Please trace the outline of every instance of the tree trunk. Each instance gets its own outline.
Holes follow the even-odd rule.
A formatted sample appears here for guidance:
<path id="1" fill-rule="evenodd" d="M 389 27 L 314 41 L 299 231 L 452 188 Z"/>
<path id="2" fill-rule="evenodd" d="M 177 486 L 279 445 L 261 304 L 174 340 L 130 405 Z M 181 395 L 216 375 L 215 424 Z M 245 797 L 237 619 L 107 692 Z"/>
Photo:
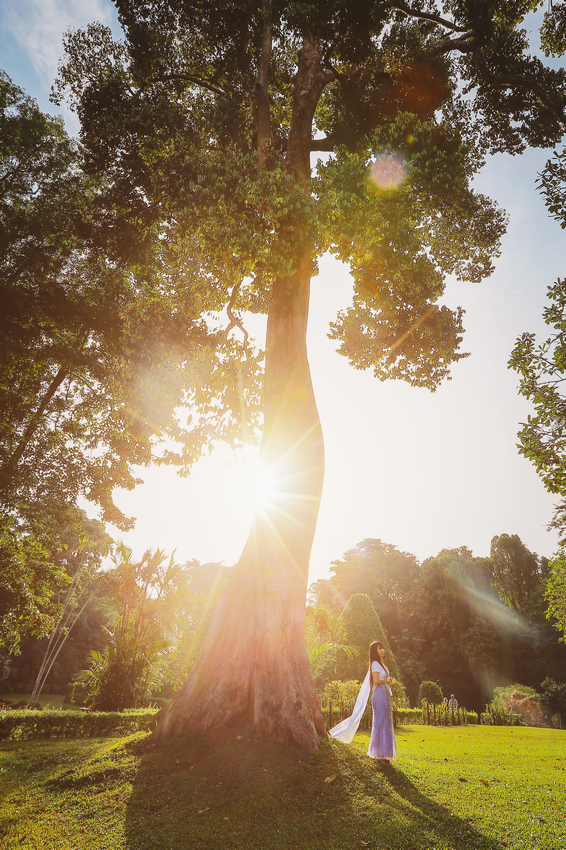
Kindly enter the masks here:
<path id="1" fill-rule="evenodd" d="M 180 733 L 212 733 L 252 724 L 260 735 L 280 742 L 296 744 L 310 750 L 316 749 L 325 727 L 304 643 L 304 614 L 308 567 L 322 490 L 324 463 L 323 439 L 311 381 L 306 346 L 311 261 L 308 249 L 301 249 L 294 274 L 275 280 L 268 317 L 264 393 L 264 430 L 260 457 L 270 486 L 269 499 L 256 514 L 247 543 L 216 610 L 198 658 L 182 690 L 161 715 L 154 733 L 156 741 Z M 300 53 L 287 160 L 287 171 L 308 190 L 311 129 L 314 110 L 327 78 L 320 66 L 320 51 L 315 43 L 306 41 Z"/>

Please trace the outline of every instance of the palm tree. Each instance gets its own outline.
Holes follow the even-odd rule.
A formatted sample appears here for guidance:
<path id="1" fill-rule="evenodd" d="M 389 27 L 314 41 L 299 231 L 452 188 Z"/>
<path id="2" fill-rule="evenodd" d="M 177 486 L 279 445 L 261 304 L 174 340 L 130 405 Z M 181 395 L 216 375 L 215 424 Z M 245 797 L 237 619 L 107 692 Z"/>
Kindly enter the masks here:
<path id="1" fill-rule="evenodd" d="M 103 577 L 106 593 L 117 605 L 119 612 L 113 631 L 108 630 L 109 642 L 102 653 L 93 650 L 90 655 L 90 667 L 79 675 L 76 681 L 86 686 L 93 707 L 99 710 L 118 710 L 143 705 L 159 685 L 162 665 L 173 643 L 172 623 L 176 592 L 185 577 L 188 567 L 175 562 L 173 553 L 168 562 L 163 550 L 146 551 L 139 562 L 134 562 L 130 548 L 120 543 L 113 557 L 114 568 Z"/>

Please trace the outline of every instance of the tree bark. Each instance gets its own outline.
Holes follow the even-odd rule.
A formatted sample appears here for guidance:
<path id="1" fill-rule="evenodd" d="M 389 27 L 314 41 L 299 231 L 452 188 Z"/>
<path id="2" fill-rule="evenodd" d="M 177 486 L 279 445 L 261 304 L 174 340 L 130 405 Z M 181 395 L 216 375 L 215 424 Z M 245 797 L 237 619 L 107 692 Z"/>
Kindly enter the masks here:
<path id="1" fill-rule="evenodd" d="M 261 450 L 262 464 L 270 484 L 270 498 L 255 516 L 246 546 L 221 598 L 197 660 L 182 690 L 160 716 L 153 738 L 160 740 L 182 732 L 196 734 L 219 732 L 252 724 L 260 735 L 286 744 L 293 743 L 311 751 L 317 748 L 325 727 L 305 648 L 304 615 L 309 561 L 316 524 L 324 474 L 323 438 L 310 375 L 306 346 L 311 260 L 308 247 L 300 249 L 294 274 L 275 280 L 268 314 L 264 395 L 264 429 Z M 287 158 L 287 170 L 308 192 L 312 120 L 318 99 L 328 78 L 320 67 L 321 54 L 315 42 L 306 40 L 300 53 Z"/>

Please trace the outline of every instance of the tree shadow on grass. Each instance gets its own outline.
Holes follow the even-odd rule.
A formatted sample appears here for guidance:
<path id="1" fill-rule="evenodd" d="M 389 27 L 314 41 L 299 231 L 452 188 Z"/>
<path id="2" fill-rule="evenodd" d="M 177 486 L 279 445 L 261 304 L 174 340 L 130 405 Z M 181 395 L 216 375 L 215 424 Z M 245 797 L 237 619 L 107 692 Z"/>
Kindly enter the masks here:
<path id="1" fill-rule="evenodd" d="M 382 769 L 387 788 L 381 792 L 387 797 L 387 807 L 389 815 L 396 825 L 396 830 L 404 833 L 402 840 L 385 841 L 385 845 L 406 850 L 426 848 L 449 848 L 455 850 L 500 850 L 501 842 L 486 835 L 475 828 L 467 819 L 455 815 L 449 808 L 438 803 L 425 793 L 399 768 L 392 765 Z"/>
<path id="2" fill-rule="evenodd" d="M 500 850 L 500 844 L 479 832 L 428 797 L 396 767 L 381 768 L 354 748 L 325 741 L 317 753 L 306 756 L 299 751 L 256 739 L 251 733 L 220 742 L 177 739 L 154 748 L 150 740 L 141 746 L 139 767 L 132 782 L 132 792 L 126 806 L 125 845 L 129 850 L 307 850 L 347 850 L 364 846 L 380 850 L 423 850 L 430 848 L 457 850 Z"/>

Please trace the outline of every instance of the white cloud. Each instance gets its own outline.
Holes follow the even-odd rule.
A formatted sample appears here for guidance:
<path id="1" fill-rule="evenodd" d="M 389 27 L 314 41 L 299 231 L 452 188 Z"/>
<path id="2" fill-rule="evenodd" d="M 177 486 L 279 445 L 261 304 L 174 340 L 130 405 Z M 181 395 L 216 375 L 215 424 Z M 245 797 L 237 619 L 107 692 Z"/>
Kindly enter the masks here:
<path id="1" fill-rule="evenodd" d="M 109 0 L 4 0 L 4 10 L 2 16 L 2 28 L 5 36 L 11 36 L 22 50 L 42 80 L 50 86 L 56 74 L 58 62 L 63 52 L 62 40 L 64 32 L 70 27 L 82 27 L 92 21 L 99 21 L 107 25 L 115 24 L 114 7 Z"/>
<path id="2" fill-rule="evenodd" d="M 0 4 L 0 64 L 18 85 L 38 101 L 40 108 L 51 114 L 61 111 L 68 131 L 73 135 L 78 134 L 79 126 L 77 116 L 70 112 L 64 104 L 57 110 L 49 100 L 51 87 L 57 72 L 58 61 L 63 57 L 63 35 L 68 28 L 81 28 L 96 20 L 111 27 L 116 36 L 121 35 L 115 8 L 111 0 L 3 0 Z"/>

